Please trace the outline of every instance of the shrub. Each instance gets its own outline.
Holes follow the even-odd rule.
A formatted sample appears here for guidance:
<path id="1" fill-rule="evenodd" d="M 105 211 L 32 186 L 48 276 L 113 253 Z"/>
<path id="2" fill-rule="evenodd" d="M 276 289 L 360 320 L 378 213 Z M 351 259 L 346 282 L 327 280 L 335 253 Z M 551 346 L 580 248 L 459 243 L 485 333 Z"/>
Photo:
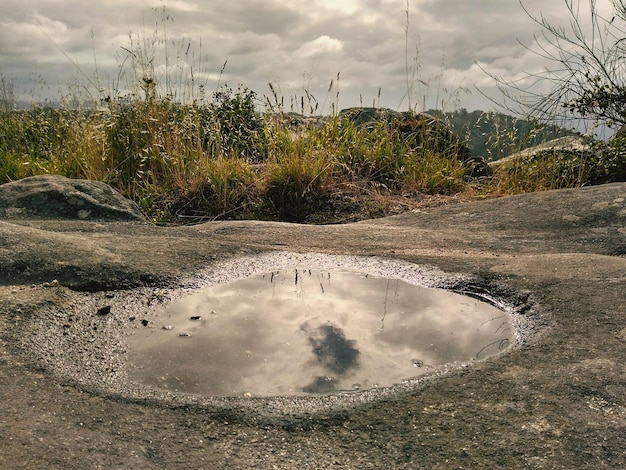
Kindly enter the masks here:
<path id="1" fill-rule="evenodd" d="M 246 160 L 239 158 L 232 158 L 219 157 L 205 161 L 205 166 L 199 170 L 199 174 L 189 182 L 188 186 L 180 184 L 175 192 L 175 199 L 168 204 L 168 212 L 178 220 L 195 222 L 207 219 L 214 219 L 226 217 L 235 218 L 241 214 L 246 214 L 256 197 L 256 178 L 252 168 Z"/>
<path id="2" fill-rule="evenodd" d="M 261 135 L 263 128 L 263 123 L 255 108 L 254 101 L 257 94 L 246 88 L 239 88 L 235 94 L 229 87 L 225 86 L 213 94 L 213 101 L 210 107 L 212 118 L 207 124 L 204 130 L 206 142 L 215 139 L 220 154 L 248 159 L 254 162 L 261 162 L 264 157 L 264 151 L 261 141 Z"/>
<path id="3" fill-rule="evenodd" d="M 526 192 L 586 186 L 626 180 L 626 142 L 621 139 L 616 139 L 607 143 L 603 142 L 597 142 L 586 149 L 545 149 L 515 160 L 497 169 L 492 185 L 493 191 L 506 193 Z"/>
<path id="4" fill-rule="evenodd" d="M 332 174 L 333 164 L 332 152 L 334 147 L 327 136 L 312 129 L 305 129 L 300 132 L 292 132 L 285 120 L 274 120 L 267 128 L 264 136 L 267 154 L 264 166 L 263 197 L 266 211 L 280 219 L 291 221 L 302 221 L 306 219 L 307 214 L 319 208 L 323 201 L 326 193 L 325 184 Z"/>

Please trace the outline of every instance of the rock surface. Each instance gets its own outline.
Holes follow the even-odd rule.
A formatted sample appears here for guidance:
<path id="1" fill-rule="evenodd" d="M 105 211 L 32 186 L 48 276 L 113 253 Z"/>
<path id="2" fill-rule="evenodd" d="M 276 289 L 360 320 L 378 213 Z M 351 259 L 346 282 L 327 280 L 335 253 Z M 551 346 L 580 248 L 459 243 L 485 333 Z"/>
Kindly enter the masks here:
<path id="1" fill-rule="evenodd" d="M 41 218 L 122 221 L 146 221 L 140 209 L 135 203 L 125 198 L 121 194 L 102 182 L 70 179 L 59 175 L 43 175 L 31 177 L 0 185 L 0 218 Z"/>
<path id="2" fill-rule="evenodd" d="M 626 467 L 626 186 L 617 183 L 572 190 L 561 190 L 431 208 L 377 220 L 338 226 L 314 226 L 261 222 L 214 222 L 191 227 L 157 227 L 146 224 L 44 219 L 0 219 L 0 468 L 361 468 L 574 468 L 593 469 Z M 70 381 L 56 374 L 54 365 L 68 355 L 102 372 L 100 379 L 105 384 L 121 365 L 115 359 L 118 346 L 106 333 L 131 314 L 109 289 L 152 288 L 181 285 L 182 279 L 222 262 L 275 251 L 389 258 L 472 278 L 476 288 L 522 299 L 537 329 L 525 345 L 498 357 L 451 373 L 424 386 L 388 394 L 382 399 L 340 405 L 346 397 L 320 396 L 318 402 L 339 404 L 330 410 L 272 414 L 264 402 L 253 398 L 228 401 L 217 407 L 194 404 L 176 406 L 148 397 L 139 401 L 95 391 L 78 379 Z M 43 358 L 25 346 L 41 333 L 41 350 L 58 351 Z M 101 356 L 86 354 L 87 345 L 103 352 Z"/>
<path id="3" fill-rule="evenodd" d="M 517 162 L 533 156 L 541 152 L 550 151 L 582 151 L 590 149 L 590 143 L 589 139 L 582 136 L 567 136 L 554 139 L 530 148 L 528 148 L 505 157 L 488 163 L 493 170 L 503 166 L 511 165 Z"/>

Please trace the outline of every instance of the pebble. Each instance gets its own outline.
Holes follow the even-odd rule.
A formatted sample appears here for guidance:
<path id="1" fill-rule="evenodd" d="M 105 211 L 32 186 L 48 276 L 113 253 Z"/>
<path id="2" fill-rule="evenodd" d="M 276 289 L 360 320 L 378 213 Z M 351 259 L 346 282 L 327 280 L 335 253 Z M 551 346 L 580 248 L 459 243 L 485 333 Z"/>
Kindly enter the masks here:
<path id="1" fill-rule="evenodd" d="M 108 315 L 111 311 L 111 306 L 109 305 L 106 306 L 98 309 L 96 313 L 99 316 L 103 316 Z"/>

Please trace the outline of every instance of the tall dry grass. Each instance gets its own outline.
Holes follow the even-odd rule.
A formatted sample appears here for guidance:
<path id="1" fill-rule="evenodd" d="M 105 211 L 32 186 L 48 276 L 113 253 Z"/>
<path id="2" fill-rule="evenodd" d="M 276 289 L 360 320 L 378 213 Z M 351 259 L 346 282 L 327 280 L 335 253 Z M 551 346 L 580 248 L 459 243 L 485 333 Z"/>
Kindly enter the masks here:
<path id="1" fill-rule="evenodd" d="M 226 83 L 209 93 L 205 83 L 198 83 L 194 69 L 204 67 L 196 62 L 187 43 L 162 52 L 167 62 L 170 51 L 175 50 L 177 62 L 187 63 L 190 67 L 165 67 L 165 77 L 157 74 L 156 48 L 171 43 L 164 36 L 169 15 L 164 11 L 154 36 L 141 40 L 132 36 L 112 90 L 95 89 L 92 94 L 100 99 L 87 105 L 79 99 L 66 101 L 72 106 L 57 108 L 35 106 L 28 110 L 13 109 L 11 84 L 2 76 L 0 103 L 0 184 L 29 176 L 48 173 L 104 181 L 138 203 L 155 222 L 185 222 L 221 218 L 269 218 L 294 221 L 329 220 L 328 211 L 341 210 L 342 199 L 352 201 L 344 205 L 369 204 L 389 196 L 400 203 L 426 195 L 469 194 L 487 196 L 593 184 L 608 178 L 621 178 L 626 164 L 621 146 L 614 144 L 575 154 L 543 154 L 497 170 L 494 175 L 478 179 L 470 177 L 472 166 L 458 151 L 464 143 L 448 133 L 443 118 L 434 122 L 412 110 L 399 119 L 379 119 L 364 125 L 339 112 L 339 74 L 330 82 L 325 99 L 319 100 L 309 91 L 285 98 L 276 84 L 270 84 L 270 95 L 261 97 L 244 86 L 234 89 Z M 508 128 L 488 139 L 495 152 L 513 148 L 520 143 Z M 407 91 L 410 108 L 420 100 L 411 82 L 420 79 L 416 65 L 407 68 Z M 122 76 L 131 77 L 123 93 L 120 81 Z"/>

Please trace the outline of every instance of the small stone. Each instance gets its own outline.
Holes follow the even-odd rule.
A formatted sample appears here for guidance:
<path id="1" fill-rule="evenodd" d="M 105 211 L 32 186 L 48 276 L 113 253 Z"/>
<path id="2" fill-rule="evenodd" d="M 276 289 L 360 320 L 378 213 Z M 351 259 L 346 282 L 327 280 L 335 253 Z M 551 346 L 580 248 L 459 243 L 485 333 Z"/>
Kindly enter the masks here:
<path id="1" fill-rule="evenodd" d="M 162 328 L 164 330 L 172 330 L 173 328 L 173 326 L 171 325 L 163 325 Z"/>
<path id="2" fill-rule="evenodd" d="M 147 327 L 148 326 L 150 322 L 148 320 L 144 319 L 142 320 L 141 321 L 142 325 L 145 327 Z"/>
<path id="3" fill-rule="evenodd" d="M 201 316 L 199 315 L 193 315 L 195 316 L 191 316 L 190 319 L 191 320 L 200 320 L 201 318 Z"/>
<path id="4" fill-rule="evenodd" d="M 186 332 L 179 333 L 178 337 L 189 337 L 191 336 L 190 333 Z"/>
<path id="5" fill-rule="evenodd" d="M 79 219 L 84 219 L 88 218 L 91 214 L 91 212 L 92 211 L 83 209 L 78 211 L 77 215 Z"/>
<path id="6" fill-rule="evenodd" d="M 106 306 L 99 309 L 98 310 L 96 314 L 99 316 L 103 316 L 108 315 L 111 311 L 111 306 L 109 305 Z"/>

